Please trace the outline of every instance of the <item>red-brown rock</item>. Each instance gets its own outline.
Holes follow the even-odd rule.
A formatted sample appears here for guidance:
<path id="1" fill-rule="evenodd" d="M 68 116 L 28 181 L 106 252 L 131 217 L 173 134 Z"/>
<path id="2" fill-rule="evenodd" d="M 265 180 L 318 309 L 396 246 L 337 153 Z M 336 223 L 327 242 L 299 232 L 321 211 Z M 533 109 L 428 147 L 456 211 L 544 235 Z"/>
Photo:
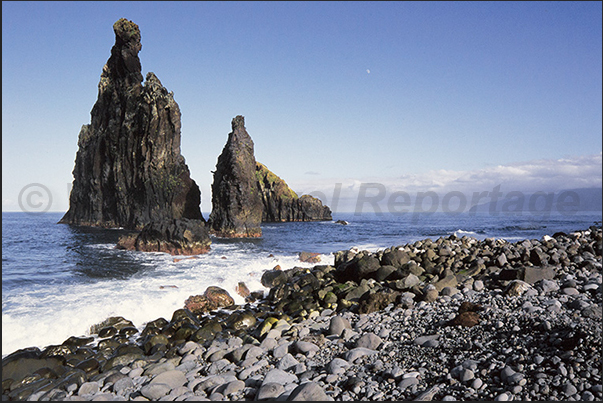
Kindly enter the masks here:
<path id="1" fill-rule="evenodd" d="M 199 314 L 234 305 L 234 301 L 228 292 L 220 287 L 211 286 L 206 289 L 203 295 L 190 296 L 184 303 L 184 307 L 195 314 Z"/>
<path id="2" fill-rule="evenodd" d="M 235 288 L 235 290 L 237 293 L 239 295 L 244 298 L 245 298 L 249 297 L 250 293 L 250 291 L 244 282 L 239 282 Z"/>
<path id="3" fill-rule="evenodd" d="M 459 314 L 450 322 L 450 325 L 456 326 L 471 327 L 475 326 L 475 325 L 479 324 L 480 319 L 480 315 L 476 312 L 467 311 Z"/>
<path id="4" fill-rule="evenodd" d="M 321 259 L 320 260 L 320 255 L 319 253 L 307 252 L 301 252 L 299 255 L 299 259 L 301 262 L 310 263 L 319 263 Z"/>

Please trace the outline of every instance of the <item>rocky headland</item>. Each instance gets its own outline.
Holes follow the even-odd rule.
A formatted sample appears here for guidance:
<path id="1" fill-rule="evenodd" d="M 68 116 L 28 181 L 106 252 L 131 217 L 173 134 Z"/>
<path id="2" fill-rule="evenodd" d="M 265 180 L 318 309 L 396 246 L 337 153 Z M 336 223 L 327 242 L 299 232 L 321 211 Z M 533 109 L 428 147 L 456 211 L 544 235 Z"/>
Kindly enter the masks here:
<path id="1" fill-rule="evenodd" d="M 320 200 L 309 195 L 298 196 L 283 180 L 272 172 L 264 165 L 255 160 L 254 151 L 254 143 L 244 127 L 244 117 L 239 115 L 232 120 L 232 131 L 217 163 L 212 186 L 212 211 L 209 218 L 211 232 L 221 237 L 236 238 L 246 238 L 261 237 L 261 222 L 282 222 L 332 220 L 331 211 L 328 206 L 324 206 Z"/>
<path id="2" fill-rule="evenodd" d="M 300 197 L 288 186 L 286 182 L 272 172 L 263 164 L 257 162 L 255 169 L 256 180 L 263 204 L 262 219 L 263 222 L 282 222 L 305 221 L 317 221 L 332 220 L 332 214 L 330 208 L 326 206 L 318 199 L 309 195 L 303 195 Z"/>
<path id="3" fill-rule="evenodd" d="M 149 72 L 144 83 L 138 54 L 142 47 L 139 27 L 135 23 L 121 18 L 113 26 L 116 39 L 109 58 L 103 69 L 98 88 L 98 98 L 91 112 L 91 123 L 83 126 L 79 134 L 78 147 L 73 173 L 74 179 L 70 199 L 70 208 L 59 223 L 68 224 L 142 230 L 145 225 L 166 220 L 183 219 L 198 220 L 203 226 L 204 220 L 200 211 L 200 189 L 192 178 L 180 150 L 181 134 L 181 115 L 172 93 L 167 90 L 153 73 Z"/>
<path id="4" fill-rule="evenodd" d="M 602 234 L 600 225 L 586 230 L 511 243 L 498 239 L 479 240 L 465 236 L 428 239 L 375 252 L 352 249 L 335 253 L 334 265 L 265 271 L 261 280 L 266 289 L 250 292 L 242 282 L 237 289 L 248 303 L 237 306 L 226 291 L 211 286 L 202 294 L 190 297 L 170 318 L 159 318 L 138 327 L 123 317 L 113 317 L 92 327 L 87 336 L 71 337 L 60 345 L 19 350 L 2 359 L 3 400 L 53 400 L 76 401 L 94 400 L 137 401 L 160 400 L 188 401 L 197 400 L 437 400 L 441 401 L 462 400 L 571 400 L 600 401 L 603 397 L 601 378 L 602 272 L 601 256 Z"/>

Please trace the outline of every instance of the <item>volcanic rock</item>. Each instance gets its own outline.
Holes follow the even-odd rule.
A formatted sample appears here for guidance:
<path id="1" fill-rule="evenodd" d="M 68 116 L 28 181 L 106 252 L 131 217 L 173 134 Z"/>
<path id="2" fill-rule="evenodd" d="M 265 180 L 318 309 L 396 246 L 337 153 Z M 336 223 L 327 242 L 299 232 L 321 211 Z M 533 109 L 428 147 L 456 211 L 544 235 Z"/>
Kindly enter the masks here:
<path id="1" fill-rule="evenodd" d="M 190 296 L 185 302 L 185 308 L 195 314 L 200 314 L 221 308 L 234 305 L 234 301 L 227 291 L 217 286 L 209 286 L 206 290 L 203 295 Z"/>
<path id="2" fill-rule="evenodd" d="M 185 218 L 203 220 L 200 210 L 200 191 L 195 181 L 190 178 L 189 170 L 180 152 L 181 128 L 180 109 L 172 96 L 153 73 L 148 72 L 144 85 L 138 53 L 142 47 L 139 27 L 134 23 L 122 18 L 113 25 L 116 38 L 110 57 L 103 69 L 99 84 L 98 98 L 91 112 L 91 123 L 83 126 L 79 135 L 72 190 L 70 196 L 70 208 L 59 223 L 90 226 L 111 227 L 120 227 L 139 230 L 152 221 Z"/>
<path id="3" fill-rule="evenodd" d="M 450 325 L 468 327 L 472 327 L 478 324 L 480 320 L 480 315 L 476 312 L 469 311 L 463 312 L 458 314 L 451 322 L 450 320 Z"/>
<path id="4" fill-rule="evenodd" d="M 299 256 L 299 260 L 302 262 L 311 263 L 316 263 L 320 262 L 321 258 L 319 253 L 311 252 L 300 252 Z"/>
<path id="5" fill-rule="evenodd" d="M 155 221 L 147 224 L 139 234 L 128 235 L 120 238 L 115 248 L 148 252 L 165 252 L 174 255 L 193 255 L 205 253 L 209 251 L 211 242 L 207 228 L 202 220 L 182 219 L 166 219 L 159 221 Z"/>
<path id="6" fill-rule="evenodd" d="M 218 160 L 212 186 L 212 211 L 209 220 L 212 232 L 221 237 L 236 238 L 261 237 L 262 204 L 261 197 L 257 189 L 255 177 L 255 170 L 254 143 L 244 127 L 244 117 L 239 115 L 232 120 L 232 131 L 228 136 L 228 140 Z"/>
<path id="7" fill-rule="evenodd" d="M 309 195 L 304 195 L 300 197 L 286 184 L 286 182 L 272 172 L 263 164 L 256 162 L 255 175 L 263 204 L 262 221 L 266 222 L 316 221 L 332 220 L 331 210 L 328 206 L 324 206 L 320 200 Z"/>

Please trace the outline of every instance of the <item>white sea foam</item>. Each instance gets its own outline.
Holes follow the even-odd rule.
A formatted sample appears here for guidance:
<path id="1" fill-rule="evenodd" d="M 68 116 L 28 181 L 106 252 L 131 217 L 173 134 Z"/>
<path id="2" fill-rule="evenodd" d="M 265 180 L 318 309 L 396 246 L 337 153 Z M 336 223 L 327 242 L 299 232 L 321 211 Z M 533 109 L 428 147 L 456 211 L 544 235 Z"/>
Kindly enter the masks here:
<path id="1" fill-rule="evenodd" d="M 455 236 L 462 235 L 460 236 L 467 235 L 477 235 L 477 233 L 473 231 L 465 231 L 461 229 L 458 230 L 454 232 Z"/>
<path id="2" fill-rule="evenodd" d="M 271 224 L 263 226 L 263 239 L 256 241 L 230 241 L 214 239 L 210 252 L 195 259 L 174 262 L 174 257 L 167 254 L 117 251 L 104 231 L 81 232 L 73 227 L 55 226 L 61 215 L 28 216 L 3 212 L 3 253 L 2 354 L 6 355 L 20 348 L 60 344 L 71 335 L 84 336 L 90 327 L 111 316 L 124 316 L 141 329 L 148 321 L 163 317 L 169 320 L 174 310 L 182 307 L 189 296 L 203 293 L 208 286 L 215 285 L 226 289 L 239 305 L 245 301 L 234 291 L 238 282 L 243 281 L 251 291 L 266 290 L 261 284 L 262 272 L 279 264 L 283 270 L 296 266 L 310 267 L 314 264 L 299 262 L 297 251 L 323 252 L 320 264 L 333 264 L 333 252 L 348 249 L 352 246 L 371 251 L 451 234 L 450 229 L 459 228 L 456 235 L 480 239 L 492 237 L 516 240 L 536 238 L 559 231 L 568 233 L 591 225 L 601 215 L 578 215 L 536 226 L 530 217 L 461 217 L 433 214 L 418 225 L 411 222 L 411 216 L 357 217 L 350 214 L 339 217 L 349 221 L 351 225 L 341 226 L 332 222 Z M 94 239 L 98 239 L 97 244 L 88 246 Z"/>
<path id="3" fill-rule="evenodd" d="M 383 247 L 373 243 L 367 243 L 365 244 L 358 244 L 353 246 L 353 248 L 358 250 L 359 251 L 377 252 L 379 250 L 384 249 Z"/>
<path id="4" fill-rule="evenodd" d="M 21 348 L 36 346 L 42 348 L 54 344 L 60 344 L 72 335 L 86 336 L 90 327 L 111 316 L 122 316 L 130 320 L 140 329 L 149 321 L 162 317 L 169 320 L 176 309 L 182 308 L 186 299 L 192 295 L 202 294 L 209 285 L 218 286 L 228 291 L 237 304 L 244 304 L 244 299 L 236 293 L 235 288 L 239 282 L 244 282 L 251 291 L 266 290 L 261 284 L 261 277 L 264 271 L 280 265 L 283 270 L 295 267 L 312 267 L 313 264 L 300 262 L 297 255 L 279 255 L 271 256 L 267 253 L 250 252 L 234 244 L 214 244 L 211 252 L 194 259 L 188 259 L 175 262 L 176 257 L 160 253 L 129 252 L 143 263 L 152 266 L 151 271 L 135 275 L 127 280 L 105 279 L 90 283 L 81 284 L 38 286 L 34 289 L 3 294 L 2 327 L 2 356 Z M 333 255 L 321 255 L 321 262 L 333 265 Z M 97 245 L 94 247 L 103 248 L 108 245 Z"/>

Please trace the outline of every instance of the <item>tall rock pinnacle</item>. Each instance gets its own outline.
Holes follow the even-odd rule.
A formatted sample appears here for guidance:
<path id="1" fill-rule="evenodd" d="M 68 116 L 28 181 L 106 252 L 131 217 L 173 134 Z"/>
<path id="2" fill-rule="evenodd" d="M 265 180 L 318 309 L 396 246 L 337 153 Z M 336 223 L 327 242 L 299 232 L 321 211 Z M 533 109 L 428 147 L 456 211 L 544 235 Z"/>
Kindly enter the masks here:
<path id="1" fill-rule="evenodd" d="M 200 189 L 190 177 L 190 172 L 180 151 L 181 130 L 181 118 L 179 106 L 153 73 L 148 73 L 144 85 L 138 53 L 142 47 L 139 27 L 134 23 L 122 18 L 114 24 L 115 40 L 111 55 L 103 69 L 98 87 L 98 98 L 91 112 L 91 123 L 83 126 L 79 134 L 77 155 L 73 172 L 74 178 L 70 199 L 70 208 L 59 223 L 106 227 L 122 227 L 128 229 L 141 229 L 147 224 L 168 219 L 189 218 L 204 221 L 200 211 Z"/>
<path id="2" fill-rule="evenodd" d="M 212 209 L 209 219 L 212 232 L 219 236 L 232 238 L 247 237 L 261 237 L 261 225 L 263 207 L 262 200 L 256 185 L 254 146 L 253 141 L 245 129 L 244 117 L 239 115 L 232 120 L 232 132 L 228 134 L 228 139 L 217 162 L 212 189 Z"/>

